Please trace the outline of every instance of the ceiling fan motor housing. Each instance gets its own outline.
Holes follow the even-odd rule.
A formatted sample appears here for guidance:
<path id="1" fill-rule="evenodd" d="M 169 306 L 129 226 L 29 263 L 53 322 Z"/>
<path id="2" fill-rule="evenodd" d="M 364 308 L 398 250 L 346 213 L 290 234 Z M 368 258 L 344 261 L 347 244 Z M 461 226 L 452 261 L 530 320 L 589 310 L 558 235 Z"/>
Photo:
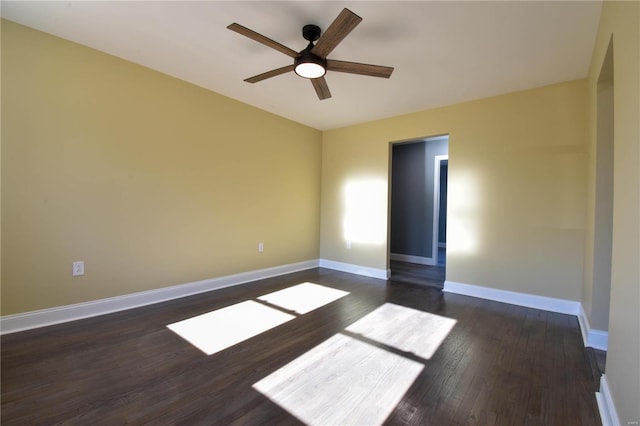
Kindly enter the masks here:
<path id="1" fill-rule="evenodd" d="M 310 25 L 305 25 L 302 30 L 303 38 L 311 42 L 314 42 L 319 39 L 321 34 L 321 30 L 317 25 L 309 24 Z"/>

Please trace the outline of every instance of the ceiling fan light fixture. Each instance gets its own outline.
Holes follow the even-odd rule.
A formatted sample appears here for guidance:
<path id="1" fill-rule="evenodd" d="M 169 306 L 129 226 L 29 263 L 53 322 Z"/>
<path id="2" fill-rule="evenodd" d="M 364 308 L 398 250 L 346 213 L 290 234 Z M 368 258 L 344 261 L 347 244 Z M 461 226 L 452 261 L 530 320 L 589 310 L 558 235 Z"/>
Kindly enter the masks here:
<path id="1" fill-rule="evenodd" d="M 308 52 L 303 52 L 299 57 L 295 58 L 294 63 L 295 67 L 294 70 L 296 74 L 304 78 L 312 79 L 324 76 L 326 72 L 326 61 Z"/>
<path id="2" fill-rule="evenodd" d="M 259 74 L 244 80 L 249 83 L 256 83 L 260 81 L 293 71 L 298 75 L 311 81 L 313 87 L 320 100 L 331 98 L 331 94 L 324 76 L 329 68 L 332 71 L 376 77 L 389 78 L 393 71 L 392 67 L 325 59 L 333 50 L 363 19 L 345 7 L 329 26 L 323 35 L 317 25 L 309 24 L 304 26 L 302 30 L 303 38 L 309 42 L 308 46 L 303 50 L 298 52 L 248 28 L 235 23 L 230 24 L 227 28 L 286 55 L 295 60 L 288 65 Z"/>

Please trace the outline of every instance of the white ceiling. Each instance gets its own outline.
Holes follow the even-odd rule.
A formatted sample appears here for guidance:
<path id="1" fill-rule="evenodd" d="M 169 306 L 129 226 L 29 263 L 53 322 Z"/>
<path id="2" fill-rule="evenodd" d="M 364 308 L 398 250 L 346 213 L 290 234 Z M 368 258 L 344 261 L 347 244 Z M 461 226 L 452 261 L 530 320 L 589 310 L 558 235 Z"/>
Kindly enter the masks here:
<path id="1" fill-rule="evenodd" d="M 255 1 L 3 1 L 0 14 L 8 19 L 94 48 L 179 78 L 273 113 L 321 130 L 325 130 L 450 104 L 586 77 L 601 9 L 601 1 L 473 1 L 469 2 L 395 1 L 287 1 L 283 2 Z M 293 62 L 288 56 L 226 29 L 227 25 L 237 22 L 297 51 L 307 47 L 300 30 L 304 24 L 317 24 L 324 30 L 345 6 L 363 18 L 359 26 L 330 54 L 328 58 L 396 67 L 390 79 L 330 72 L 325 76 L 333 97 L 320 102 L 309 82 L 290 72 L 255 84 L 244 83 L 243 79 Z"/>

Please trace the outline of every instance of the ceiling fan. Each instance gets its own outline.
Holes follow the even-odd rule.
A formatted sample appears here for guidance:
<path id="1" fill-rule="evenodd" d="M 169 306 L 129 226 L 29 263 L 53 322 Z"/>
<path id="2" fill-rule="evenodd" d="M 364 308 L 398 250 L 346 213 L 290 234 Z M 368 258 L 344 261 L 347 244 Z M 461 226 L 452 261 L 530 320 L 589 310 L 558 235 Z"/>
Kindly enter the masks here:
<path id="1" fill-rule="evenodd" d="M 246 82 L 254 83 L 292 71 L 302 77 L 310 79 L 315 90 L 320 100 L 330 98 L 331 94 L 324 76 L 327 71 L 332 71 L 386 78 L 390 77 L 395 68 L 391 67 L 328 59 L 326 58 L 344 38 L 362 21 L 361 17 L 344 8 L 323 34 L 317 25 L 305 25 L 302 30 L 304 39 L 309 40 L 309 45 L 303 50 L 298 52 L 245 27 L 236 23 L 231 24 L 227 28 L 260 43 L 272 48 L 293 58 L 293 64 L 279 68 L 245 79 Z"/>

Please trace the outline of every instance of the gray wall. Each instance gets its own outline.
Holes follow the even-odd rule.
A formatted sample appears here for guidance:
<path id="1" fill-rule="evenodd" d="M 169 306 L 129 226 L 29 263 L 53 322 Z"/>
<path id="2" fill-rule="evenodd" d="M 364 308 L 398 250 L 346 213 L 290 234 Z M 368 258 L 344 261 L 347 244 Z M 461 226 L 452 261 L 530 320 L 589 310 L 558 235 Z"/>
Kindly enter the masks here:
<path id="1" fill-rule="evenodd" d="M 434 174 L 434 156 L 439 155 L 446 155 L 448 151 L 448 140 L 443 139 L 394 144 L 392 154 L 391 211 L 391 253 L 431 258 L 432 254 L 433 228 L 433 196 Z"/>

